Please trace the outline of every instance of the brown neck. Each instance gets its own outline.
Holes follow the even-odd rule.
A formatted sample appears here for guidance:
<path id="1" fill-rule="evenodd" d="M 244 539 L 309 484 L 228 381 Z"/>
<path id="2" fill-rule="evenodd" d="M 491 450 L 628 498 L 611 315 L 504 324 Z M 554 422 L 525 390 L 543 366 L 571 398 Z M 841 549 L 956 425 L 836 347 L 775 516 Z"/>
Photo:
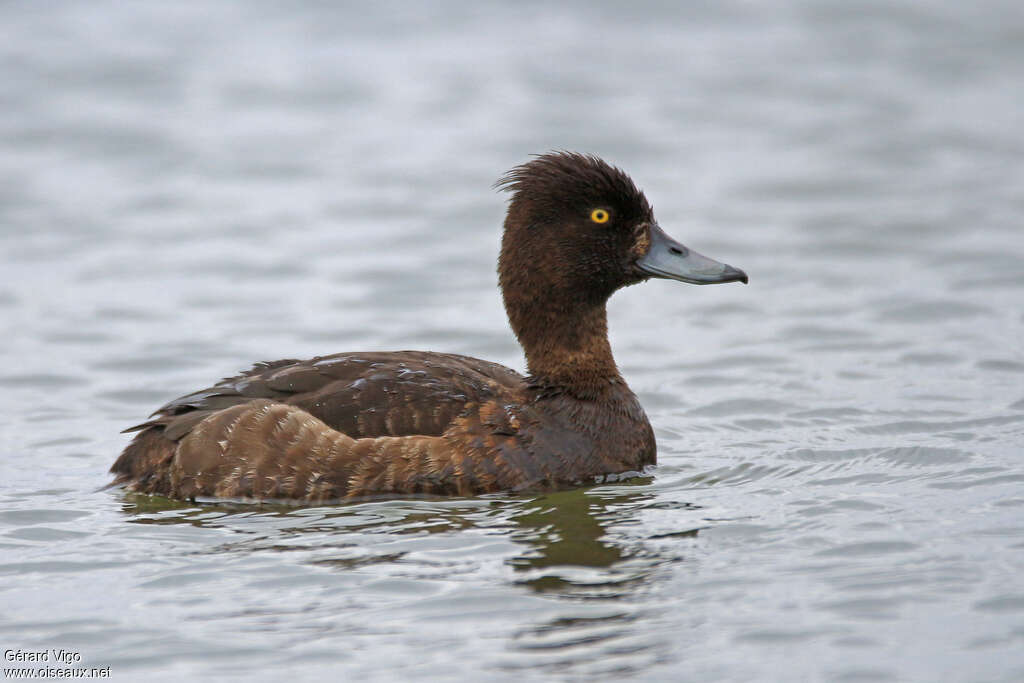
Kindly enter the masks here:
<path id="1" fill-rule="evenodd" d="M 605 301 L 587 304 L 575 301 L 559 306 L 546 299 L 532 300 L 524 298 L 516 300 L 506 295 L 506 307 L 512 328 L 524 349 L 532 382 L 546 388 L 564 391 L 581 398 L 599 398 L 623 381 L 614 361 L 608 339 Z"/>

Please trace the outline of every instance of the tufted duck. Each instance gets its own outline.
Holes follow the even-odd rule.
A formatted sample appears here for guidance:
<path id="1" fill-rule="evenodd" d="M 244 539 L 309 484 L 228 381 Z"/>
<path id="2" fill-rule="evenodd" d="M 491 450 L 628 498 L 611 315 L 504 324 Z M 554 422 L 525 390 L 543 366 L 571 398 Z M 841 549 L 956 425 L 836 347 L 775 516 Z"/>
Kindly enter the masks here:
<path id="1" fill-rule="evenodd" d="M 498 267 L 500 286 L 511 327 L 525 352 L 529 374 L 525 377 L 504 366 L 460 355 L 414 351 L 345 353 L 302 360 L 290 359 L 258 364 L 242 374 L 172 401 L 157 410 L 149 421 L 125 431 L 139 432 L 111 468 L 115 481 L 136 491 L 186 499 L 206 497 L 323 502 L 386 494 L 472 495 L 494 491 L 555 489 L 593 480 L 594 476 L 640 470 L 656 461 L 655 438 L 644 411 L 616 367 L 607 338 L 606 302 L 617 289 L 655 277 L 702 284 L 748 281 L 745 272 L 705 257 L 672 240 L 657 224 L 648 201 L 624 172 L 593 156 L 556 151 L 510 170 L 495 186 L 511 192 Z"/>

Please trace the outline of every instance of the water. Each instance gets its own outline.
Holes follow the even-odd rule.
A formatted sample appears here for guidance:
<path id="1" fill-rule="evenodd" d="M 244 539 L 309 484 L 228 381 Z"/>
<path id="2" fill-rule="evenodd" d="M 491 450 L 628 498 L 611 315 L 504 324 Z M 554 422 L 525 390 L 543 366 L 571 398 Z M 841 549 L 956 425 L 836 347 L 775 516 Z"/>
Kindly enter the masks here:
<path id="1" fill-rule="evenodd" d="M 834 680 L 1007 681 L 1024 679 L 1024 149 L 1024 10 L 1016 2 L 831 2 L 652 3 L 628 10 L 577 4 L 494 7 L 452 2 L 425 7 L 358 3 L 6 3 L 0 11 L 0 315 L 5 336 L 0 355 L 0 643 L 5 650 L 67 648 L 121 680 L 463 679 Z M 523 368 L 500 305 L 494 267 L 505 200 L 488 187 L 506 169 L 552 147 L 594 152 L 626 168 L 646 191 L 664 228 L 689 246 L 748 270 L 752 284 L 700 288 L 656 281 L 616 294 L 609 311 L 616 358 L 657 429 L 660 466 L 648 477 L 545 496 L 393 501 L 304 509 L 188 505 L 105 489 L 107 469 L 127 440 L 117 433 L 163 402 L 261 360 L 353 350 L 417 348 L 466 353 Z"/>

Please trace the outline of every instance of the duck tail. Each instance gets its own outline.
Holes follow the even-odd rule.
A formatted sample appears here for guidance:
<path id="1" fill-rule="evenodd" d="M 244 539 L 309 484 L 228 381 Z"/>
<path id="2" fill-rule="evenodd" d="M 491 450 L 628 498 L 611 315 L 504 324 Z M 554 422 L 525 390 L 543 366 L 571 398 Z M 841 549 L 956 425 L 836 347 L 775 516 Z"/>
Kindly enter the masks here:
<path id="1" fill-rule="evenodd" d="M 134 490 L 145 493 L 167 493 L 170 489 L 170 466 L 177 448 L 177 443 L 165 437 L 163 426 L 154 425 L 145 428 L 136 435 L 112 466 L 110 472 L 116 476 L 110 486 L 127 485 Z"/>

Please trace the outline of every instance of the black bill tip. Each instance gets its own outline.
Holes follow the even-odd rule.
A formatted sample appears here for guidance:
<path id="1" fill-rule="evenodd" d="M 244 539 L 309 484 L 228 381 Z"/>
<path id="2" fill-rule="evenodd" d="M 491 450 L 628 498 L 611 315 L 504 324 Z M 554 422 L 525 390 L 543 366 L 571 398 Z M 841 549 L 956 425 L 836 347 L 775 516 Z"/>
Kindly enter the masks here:
<path id="1" fill-rule="evenodd" d="M 650 243 L 647 254 L 637 261 L 636 266 L 649 276 L 675 280 L 700 285 L 725 283 L 738 281 L 747 284 L 748 276 L 743 270 L 704 256 L 673 240 L 657 224 L 652 224 L 649 229 Z"/>

